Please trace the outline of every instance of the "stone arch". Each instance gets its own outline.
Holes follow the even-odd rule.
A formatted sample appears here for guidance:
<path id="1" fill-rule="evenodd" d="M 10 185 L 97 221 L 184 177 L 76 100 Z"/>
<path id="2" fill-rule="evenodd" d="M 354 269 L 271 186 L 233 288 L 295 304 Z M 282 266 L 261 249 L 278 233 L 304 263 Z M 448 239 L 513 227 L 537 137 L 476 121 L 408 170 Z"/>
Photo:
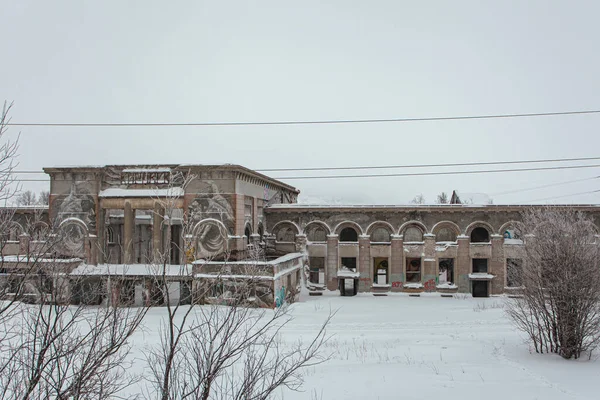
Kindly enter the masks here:
<path id="1" fill-rule="evenodd" d="M 25 230 L 21 224 L 15 221 L 11 221 L 8 225 L 8 229 L 7 230 L 8 236 L 7 240 L 12 241 L 19 241 L 19 236 L 25 233 Z"/>
<path id="2" fill-rule="evenodd" d="M 369 235 L 372 242 L 387 242 L 391 241 L 391 236 L 395 231 L 392 225 L 385 221 L 375 221 L 368 226 L 366 230 L 368 236 Z M 388 232 L 386 236 L 383 232 L 378 232 L 382 229 Z"/>
<path id="3" fill-rule="evenodd" d="M 518 229 L 522 226 L 522 223 L 518 221 L 512 220 L 503 224 L 499 229 L 497 233 L 505 238 L 512 239 L 516 238 L 514 237 L 506 237 L 505 232 L 509 231 L 511 227 L 513 230 Z"/>
<path id="4" fill-rule="evenodd" d="M 206 218 L 196 223 L 192 230 L 194 246 L 197 252 L 200 251 L 203 256 L 210 256 L 218 254 L 226 250 L 228 246 L 228 236 L 229 238 L 227 227 L 220 220 L 212 218 Z"/>
<path id="5" fill-rule="evenodd" d="M 459 226 L 455 223 L 451 221 L 440 221 L 433 226 L 431 231 L 436 237 L 436 242 L 446 241 L 455 242 L 458 236 L 461 232 Z M 446 237 L 444 230 L 450 230 L 454 238 Z M 445 240 L 449 238 L 451 240 Z M 440 237 L 437 236 L 440 235 Z"/>
<path id="6" fill-rule="evenodd" d="M 297 224 L 293 222 L 288 220 L 284 220 L 279 222 L 274 225 L 271 232 L 275 235 L 276 241 L 281 242 L 295 242 L 295 236 L 300 234 L 300 230 Z"/>
<path id="7" fill-rule="evenodd" d="M 37 241 L 41 241 L 45 240 L 47 236 L 50 232 L 50 228 L 48 224 L 42 221 L 37 221 L 32 225 L 31 230 L 31 234 L 32 240 Z"/>
<path id="8" fill-rule="evenodd" d="M 419 242 L 423 241 L 423 234 L 427 233 L 427 229 L 424 224 L 419 221 L 408 221 L 401 226 L 399 230 L 399 234 L 404 235 L 404 242 Z M 420 231 L 420 239 L 416 237 L 407 237 L 406 232 L 410 229 L 416 229 Z"/>
<path id="9" fill-rule="evenodd" d="M 317 242 L 326 241 L 326 236 L 331 233 L 329 226 L 325 222 L 319 221 L 312 221 L 305 225 L 303 232 L 306 234 L 308 241 L 313 242 Z M 323 238 L 319 235 L 314 234 L 319 230 L 324 231 L 325 237 Z"/>
<path id="10" fill-rule="evenodd" d="M 340 223 L 334 228 L 334 233 L 338 235 L 339 235 L 342 229 L 349 227 L 355 229 L 358 235 L 362 235 L 363 231 L 360 225 L 356 222 L 347 220 Z"/>
<path id="11" fill-rule="evenodd" d="M 475 221 L 468 225 L 466 229 L 465 230 L 465 235 L 470 236 L 472 231 L 476 228 L 480 227 L 485 228 L 488 232 L 489 235 L 492 235 L 495 231 L 495 230 L 489 223 L 482 221 Z"/>

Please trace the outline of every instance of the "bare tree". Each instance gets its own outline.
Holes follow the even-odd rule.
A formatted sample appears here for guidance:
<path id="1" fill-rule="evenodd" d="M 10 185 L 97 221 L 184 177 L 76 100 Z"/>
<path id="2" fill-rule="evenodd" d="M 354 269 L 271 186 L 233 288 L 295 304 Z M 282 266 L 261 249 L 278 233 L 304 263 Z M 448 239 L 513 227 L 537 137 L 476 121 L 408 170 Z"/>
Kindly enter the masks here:
<path id="1" fill-rule="evenodd" d="M 507 311 L 516 327 L 527 333 L 537 353 L 554 352 L 567 359 L 578 358 L 585 353 L 591 354 L 600 342 L 600 250 L 596 228 L 588 217 L 571 209 L 560 209 L 542 208 L 526 211 L 523 216 L 523 222 L 518 229 L 525 242 L 522 269 L 512 268 L 509 272 L 511 281 L 521 283 L 522 297 L 509 300 Z"/>
<path id="2" fill-rule="evenodd" d="M 6 202 L 14 197 L 19 191 L 19 187 L 15 185 L 16 181 L 14 175 L 14 171 L 17 166 L 18 138 L 13 141 L 6 139 L 6 135 L 10 121 L 9 113 L 13 105 L 13 103 L 4 102 L 2 113 L 0 116 L 0 201 L 6 204 Z"/>
<path id="3" fill-rule="evenodd" d="M 17 205 L 22 206 L 27 206 L 34 205 L 38 204 L 38 200 L 35 193 L 34 192 L 30 190 L 25 190 L 27 191 L 20 192 L 17 197 L 16 200 Z"/>
<path id="4" fill-rule="evenodd" d="M 415 196 L 411 201 L 412 204 L 425 204 L 426 202 L 425 197 L 422 195 L 424 194 L 419 194 Z"/>
<path id="5" fill-rule="evenodd" d="M 449 198 L 446 192 L 441 192 L 441 193 L 437 195 L 436 202 L 438 204 L 448 204 L 449 202 Z"/>
<path id="6" fill-rule="evenodd" d="M 327 319 L 312 339 L 305 344 L 299 342 L 285 346 L 279 334 L 292 318 L 287 305 L 275 310 L 256 309 L 250 299 L 256 298 L 257 287 L 261 284 L 257 263 L 264 253 L 256 249 L 248 253 L 253 257 L 236 278 L 223 275 L 231 273 L 231 266 L 227 265 L 228 253 L 225 251 L 225 268 L 212 279 L 196 286 L 193 291 L 194 301 L 199 299 L 211 303 L 200 306 L 171 301 L 172 288 L 168 283 L 179 270 L 181 274 L 177 279 L 182 281 L 188 275 L 191 264 L 179 266 L 168 265 L 171 258 L 167 251 L 157 255 L 154 261 L 156 271 L 154 284 L 160 291 L 165 301 L 165 317 L 159 331 L 161 344 L 147 349 L 147 365 L 151 373 L 147 378 L 148 388 L 145 398 L 162 400 L 181 399 L 266 399 L 278 388 L 284 386 L 298 391 L 302 382 L 302 369 L 327 360 L 320 352 L 327 338 L 325 329 L 331 317 Z M 186 255 L 184 262 L 190 263 L 194 259 L 193 228 L 190 217 L 185 212 L 182 220 L 181 253 Z M 161 200 L 166 217 L 172 214 L 177 199 L 168 197 Z M 183 180 L 185 185 L 194 180 L 194 176 L 188 175 Z M 210 255 L 203 254 L 204 261 L 210 261 Z M 164 218 L 167 223 L 173 218 Z"/>
<path id="7" fill-rule="evenodd" d="M 49 205 L 49 191 L 45 190 L 42 190 L 39 195 L 38 198 L 37 203 L 40 205 Z"/>
<path id="8" fill-rule="evenodd" d="M 138 378 L 127 372 L 131 362 L 127 357 L 130 350 L 129 340 L 142 323 L 147 307 L 133 308 L 123 307 L 118 302 L 99 304 L 110 289 L 99 278 L 92 282 L 80 268 L 78 260 L 59 258 L 62 236 L 48 231 L 45 240 L 39 240 L 21 252 L 18 256 L 2 257 L 5 276 L 3 295 L 4 302 L 0 311 L 0 399 L 110 399 Z"/>

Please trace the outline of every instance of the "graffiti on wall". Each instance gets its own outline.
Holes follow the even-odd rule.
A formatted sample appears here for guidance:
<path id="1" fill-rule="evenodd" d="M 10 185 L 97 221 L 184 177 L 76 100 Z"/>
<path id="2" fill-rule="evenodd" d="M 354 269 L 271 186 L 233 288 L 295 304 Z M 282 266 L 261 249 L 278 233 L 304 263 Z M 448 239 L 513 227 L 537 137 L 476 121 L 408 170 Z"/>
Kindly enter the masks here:
<path id="1" fill-rule="evenodd" d="M 436 290 L 436 283 L 434 279 L 430 279 L 424 283 L 424 288 L 426 292 L 432 292 Z"/>
<path id="2" fill-rule="evenodd" d="M 403 286 L 403 282 L 401 281 L 395 281 L 393 282 L 392 283 L 392 288 L 401 288 Z"/>
<path id="3" fill-rule="evenodd" d="M 285 304 L 285 286 L 283 286 L 276 292 L 275 301 L 275 306 L 278 307 L 283 306 L 281 305 Z"/>

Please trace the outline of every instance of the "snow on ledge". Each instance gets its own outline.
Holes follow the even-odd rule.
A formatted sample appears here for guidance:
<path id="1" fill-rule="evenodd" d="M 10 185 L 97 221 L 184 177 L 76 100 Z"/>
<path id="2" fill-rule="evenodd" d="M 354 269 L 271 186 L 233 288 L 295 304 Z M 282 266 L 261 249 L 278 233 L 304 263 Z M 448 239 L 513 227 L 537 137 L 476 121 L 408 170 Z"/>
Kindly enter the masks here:
<path id="1" fill-rule="evenodd" d="M 470 273 L 469 275 L 469 279 L 474 280 L 490 280 L 494 278 L 495 278 L 495 276 L 491 274 L 487 273 Z"/>
<path id="2" fill-rule="evenodd" d="M 424 288 L 423 284 L 421 283 L 405 283 L 403 286 L 404 288 L 409 289 L 419 289 Z"/>
<path id="3" fill-rule="evenodd" d="M 132 189 L 110 188 L 100 191 L 99 197 L 103 198 L 110 197 L 178 197 L 183 196 L 185 192 L 183 188 L 179 187 L 174 188 L 156 189 Z"/>
<path id="4" fill-rule="evenodd" d="M 436 285 L 437 290 L 438 289 L 458 289 L 458 286 L 454 284 L 450 283 L 443 283 Z"/>
<path id="5" fill-rule="evenodd" d="M 359 278 L 361 273 L 353 271 L 345 267 L 343 267 L 337 271 L 337 277 L 348 278 Z"/>

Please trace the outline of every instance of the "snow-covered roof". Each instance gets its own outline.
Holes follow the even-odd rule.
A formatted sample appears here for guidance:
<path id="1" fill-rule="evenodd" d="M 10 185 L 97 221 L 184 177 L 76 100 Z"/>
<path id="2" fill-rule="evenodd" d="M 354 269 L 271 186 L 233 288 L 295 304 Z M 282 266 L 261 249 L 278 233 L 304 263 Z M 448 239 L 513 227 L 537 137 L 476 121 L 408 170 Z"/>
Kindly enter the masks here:
<path id="1" fill-rule="evenodd" d="M 150 189 L 130 189 L 114 188 L 110 188 L 100 191 L 99 196 L 104 198 L 109 197 L 174 197 L 183 196 L 185 192 L 184 188 L 178 187 L 173 188 L 157 189 L 158 188 Z"/>
<path id="2" fill-rule="evenodd" d="M 83 264 L 75 268 L 71 273 L 71 275 L 83 275 L 87 276 L 91 275 L 100 276 L 112 275 L 123 276 L 162 276 L 163 274 L 162 270 L 163 266 L 154 264 L 105 264 L 93 265 Z M 190 265 L 166 265 L 165 275 L 170 277 L 177 276 L 191 276 L 192 266 Z"/>
<path id="3" fill-rule="evenodd" d="M 168 168 L 126 168 L 122 170 L 122 172 L 127 173 L 170 173 L 172 169 Z"/>

